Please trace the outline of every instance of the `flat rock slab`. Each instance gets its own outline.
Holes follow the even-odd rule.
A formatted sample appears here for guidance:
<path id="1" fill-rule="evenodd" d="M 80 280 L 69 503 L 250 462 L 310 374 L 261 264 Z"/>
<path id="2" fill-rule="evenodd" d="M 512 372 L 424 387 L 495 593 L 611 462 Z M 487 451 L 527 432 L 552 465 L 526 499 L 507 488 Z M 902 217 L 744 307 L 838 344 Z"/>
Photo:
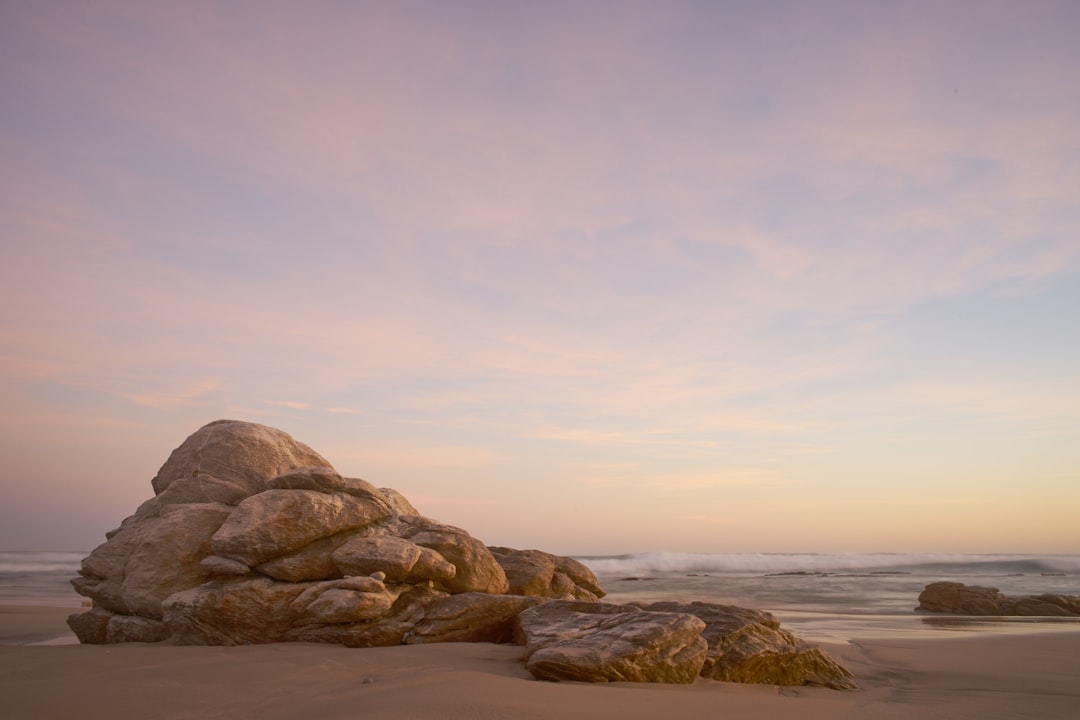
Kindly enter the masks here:
<path id="1" fill-rule="evenodd" d="M 633 606 L 581 601 L 551 601 L 523 611 L 517 619 L 517 637 L 526 647 L 525 662 L 527 670 L 537 679 L 554 681 L 611 682 L 622 681 L 672 683 L 692 683 L 699 674 L 705 661 L 708 645 L 701 635 L 706 623 L 691 615 L 679 613 L 647 612 Z"/>

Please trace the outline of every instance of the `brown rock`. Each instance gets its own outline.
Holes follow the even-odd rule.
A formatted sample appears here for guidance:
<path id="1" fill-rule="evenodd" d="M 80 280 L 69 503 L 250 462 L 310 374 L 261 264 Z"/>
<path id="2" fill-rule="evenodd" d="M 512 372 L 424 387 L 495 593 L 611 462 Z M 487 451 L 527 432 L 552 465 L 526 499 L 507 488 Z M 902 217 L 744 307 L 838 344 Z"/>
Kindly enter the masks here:
<path id="1" fill-rule="evenodd" d="M 105 644 L 107 640 L 107 629 L 110 618 L 115 614 L 103 608 L 96 607 L 91 610 L 70 615 L 67 619 L 67 624 L 82 644 Z"/>
<path id="2" fill-rule="evenodd" d="M 690 614 L 703 620 L 706 625 L 703 635 L 708 644 L 708 654 L 701 672 L 702 676 L 720 681 L 788 686 L 821 686 L 837 689 L 854 689 L 856 685 L 852 674 L 833 660 L 819 648 L 805 643 L 780 627 L 780 623 L 770 613 L 734 606 L 697 602 L 690 603 L 659 602 L 641 606 L 646 610 Z"/>
<path id="3" fill-rule="evenodd" d="M 252 496 L 241 502 L 213 536 L 211 546 L 214 554 L 238 560 L 253 567 L 299 549 L 312 542 L 344 531 L 363 527 L 389 516 L 388 508 L 340 493 L 331 495 L 316 491 L 271 489 Z"/>
<path id="4" fill-rule="evenodd" d="M 452 580 L 456 574 L 456 567 L 433 550 L 394 536 L 377 535 L 365 537 L 354 537 L 335 550 L 331 556 L 332 563 L 345 575 L 365 575 L 382 571 L 390 582 L 421 584 L 430 581 L 441 584 Z"/>
<path id="5" fill-rule="evenodd" d="M 291 603 L 312 584 L 275 582 L 264 576 L 231 580 L 214 580 L 201 585 L 169 596 L 163 604 L 164 622 L 176 645 L 232 645 L 282 642 L 288 639 L 288 632 L 299 616 L 290 610 Z"/>
<path id="6" fill-rule="evenodd" d="M 258 572 L 276 580 L 292 582 L 319 581 L 341 578 L 344 574 L 332 560 L 332 553 L 351 539 L 366 531 L 362 530 L 350 530 L 317 540 L 289 553 L 257 565 L 254 569 Z"/>
<path id="7" fill-rule="evenodd" d="M 169 634 L 167 629 L 162 621 L 135 615 L 113 615 L 109 620 L 106 630 L 105 642 L 109 644 L 129 642 L 154 643 L 165 640 Z"/>
<path id="8" fill-rule="evenodd" d="M 210 555 L 200 560 L 200 565 L 203 569 L 210 577 L 231 576 L 242 576 L 251 574 L 252 570 L 248 565 L 239 561 L 214 555 Z"/>
<path id="9" fill-rule="evenodd" d="M 167 505 L 158 517 L 146 518 L 123 525 L 111 540 L 95 549 L 82 563 L 79 577 L 72 581 L 76 590 L 102 607 L 121 614 L 139 614 L 159 620 L 162 615 L 161 604 L 165 598 L 174 592 L 197 585 L 209 579 L 210 573 L 199 563 L 209 553 L 211 537 L 229 515 L 230 507 L 217 503 Z"/>
<path id="10" fill-rule="evenodd" d="M 421 517 L 421 513 L 399 492 L 390 488 L 379 488 L 380 493 L 389 504 L 396 515 L 410 517 Z"/>
<path id="11" fill-rule="evenodd" d="M 343 579 L 317 583 L 309 587 L 290 604 L 289 611 L 296 617 L 294 625 L 324 624 L 347 624 L 372 621 L 380 618 L 388 612 L 396 599 L 396 595 L 388 591 L 381 579 L 369 577 L 352 577 Z"/>
<path id="12" fill-rule="evenodd" d="M 706 624 L 693 615 L 643 611 L 633 606 L 577 601 L 551 601 L 523 611 L 518 617 L 516 631 L 519 641 L 526 645 L 525 666 L 537 679 L 594 682 L 632 681 L 639 682 L 692 683 L 705 663 L 708 643 L 700 636 Z"/>
<path id="13" fill-rule="evenodd" d="M 418 517 L 411 530 L 404 537 L 416 545 L 432 549 L 456 567 L 454 578 L 437 583 L 437 587 L 452 593 L 469 592 L 481 592 L 493 594 L 505 594 L 510 588 L 504 571 L 484 544 L 461 529 Z"/>
<path id="14" fill-rule="evenodd" d="M 404 637 L 405 644 L 418 644 L 440 642 L 475 642 L 508 643 L 513 642 L 515 620 L 522 611 L 543 602 L 542 598 L 513 595 L 494 595 L 482 593 L 462 593 L 448 596 L 428 607 L 423 616 Z"/>
<path id="15" fill-rule="evenodd" d="M 1043 594 L 1035 596 L 1025 596 L 1016 600 L 1015 614 L 1019 616 L 1080 616 L 1080 596 L 1073 596 L 1053 594 Z"/>
<path id="16" fill-rule="evenodd" d="M 95 610 L 72 617 L 71 625 L 85 642 L 100 642 L 157 639 L 164 627 L 178 644 L 234 644 L 300 639 L 347 642 L 354 645 L 399 643 L 430 605 L 452 592 L 504 593 L 508 586 L 505 573 L 484 545 L 463 530 L 422 517 L 397 491 L 377 488 L 363 480 L 342 477 L 318 454 L 279 430 L 249 423 L 219 420 L 196 431 L 172 453 L 152 482 L 157 496 L 143 503 L 85 559 L 74 589 L 94 600 Z M 448 614 L 441 632 L 431 616 L 430 636 L 455 632 Z"/>
<path id="17" fill-rule="evenodd" d="M 218 420 L 199 429 L 174 450 L 151 482 L 159 504 L 203 502 L 220 502 L 235 505 L 247 497 L 267 489 L 269 480 L 297 468 L 318 467 L 331 468 L 330 463 L 309 447 L 295 440 L 283 431 L 249 422 Z"/>
<path id="18" fill-rule="evenodd" d="M 1046 594 L 1034 596 L 1006 597 L 996 588 L 967 585 L 955 582 L 942 581 L 929 584 L 920 594 L 918 610 L 933 612 L 985 616 L 1080 616 L 1080 596 Z"/>
<path id="19" fill-rule="evenodd" d="M 999 615 L 1005 597 L 997 588 L 970 586 L 954 582 L 938 582 L 928 585 L 919 596 L 919 609 L 936 612 L 956 613 L 974 615 Z"/>
<path id="20" fill-rule="evenodd" d="M 573 558 L 556 556 L 539 550 L 519 550 L 503 547 L 490 547 L 489 549 L 506 574 L 509 584 L 508 593 L 513 594 L 568 599 L 595 601 L 605 595 L 592 571 Z"/>
<path id="21" fill-rule="evenodd" d="M 344 478 L 331 467 L 307 467 L 295 469 L 272 478 L 267 483 L 267 489 L 286 489 L 311 490 L 327 494 L 342 493 L 352 496 L 360 500 L 383 506 L 390 515 L 391 505 L 382 492 L 366 481 L 354 478 Z"/>
<path id="22" fill-rule="evenodd" d="M 407 586 L 391 607 L 377 622 L 363 622 L 347 624 L 299 626 L 289 631 L 287 640 L 295 641 L 336 643 L 352 647 L 378 647 L 399 645 L 403 643 L 406 635 L 424 618 L 427 608 L 447 597 L 447 593 L 424 587 Z"/>

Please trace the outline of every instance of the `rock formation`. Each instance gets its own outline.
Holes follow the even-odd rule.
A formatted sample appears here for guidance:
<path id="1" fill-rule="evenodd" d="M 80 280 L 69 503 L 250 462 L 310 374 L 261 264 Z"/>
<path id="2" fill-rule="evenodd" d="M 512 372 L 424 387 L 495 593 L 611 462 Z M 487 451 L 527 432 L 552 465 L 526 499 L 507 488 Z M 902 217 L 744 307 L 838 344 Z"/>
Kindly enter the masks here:
<path id="1" fill-rule="evenodd" d="M 943 581 L 930 584 L 920 593 L 918 610 L 933 612 L 985 616 L 1080 616 L 1080 596 L 1049 594 L 1007 597 L 996 588 L 966 585 L 956 582 Z"/>
<path id="2" fill-rule="evenodd" d="M 513 629 L 506 608 L 521 609 L 548 597 L 597 598 L 604 595 L 594 575 L 577 561 L 540 552 L 497 548 L 497 555 L 464 530 L 421 516 L 399 493 L 339 475 L 321 455 L 280 430 L 239 421 L 217 421 L 200 428 L 172 453 L 151 483 L 156 495 L 143 504 L 83 561 L 74 589 L 93 600 L 93 610 L 72 617 L 69 624 L 83 643 L 171 640 L 183 644 L 240 644 L 302 640 L 378 646 L 436 638 L 485 637 L 508 638 Z M 512 591 L 504 561 L 515 581 L 512 599 L 494 600 Z"/>
<path id="3" fill-rule="evenodd" d="M 68 623 L 82 643 L 159 642 L 204 645 L 227 645 L 298 641 L 337 643 L 357 647 L 444 642 L 518 642 L 525 645 L 526 666 L 536 678 L 550 680 L 692 682 L 698 675 L 737 682 L 854 687 L 851 676 L 822 653 L 790 635 L 767 613 L 719 605 L 662 603 L 641 607 L 598 602 L 605 595 L 594 574 L 579 561 L 538 551 L 486 546 L 464 530 L 424 517 L 398 492 L 338 474 L 323 457 L 278 429 L 223 419 L 200 428 L 172 453 L 151 483 L 156 495 L 144 503 L 85 558 L 73 587 L 93 601 L 91 609 L 70 617 Z"/>

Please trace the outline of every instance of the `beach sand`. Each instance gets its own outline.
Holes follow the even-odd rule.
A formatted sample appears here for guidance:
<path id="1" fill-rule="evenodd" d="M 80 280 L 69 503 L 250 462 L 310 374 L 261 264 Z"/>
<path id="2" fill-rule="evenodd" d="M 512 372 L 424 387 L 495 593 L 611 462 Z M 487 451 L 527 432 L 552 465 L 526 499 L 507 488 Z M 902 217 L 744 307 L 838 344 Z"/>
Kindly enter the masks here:
<path id="1" fill-rule="evenodd" d="M 300 643 L 234 647 L 201 647 L 134 644 L 95 646 L 68 644 L 31 644 L 74 641 L 63 622 L 73 608 L 0 606 L 0 716 L 16 719 L 75 718 L 162 718 L 257 718 L 264 720 L 295 718 L 429 718 L 442 720 L 619 718 L 623 720 L 720 717 L 819 720 L 851 718 L 1073 718 L 1080 707 L 1080 632 L 1017 634 L 938 639 L 863 639 L 823 647 L 853 672 L 861 688 L 853 691 L 730 684 L 700 679 L 693 685 L 547 683 L 533 680 L 521 665 L 522 647 L 481 644 L 440 644 L 367 649 Z"/>

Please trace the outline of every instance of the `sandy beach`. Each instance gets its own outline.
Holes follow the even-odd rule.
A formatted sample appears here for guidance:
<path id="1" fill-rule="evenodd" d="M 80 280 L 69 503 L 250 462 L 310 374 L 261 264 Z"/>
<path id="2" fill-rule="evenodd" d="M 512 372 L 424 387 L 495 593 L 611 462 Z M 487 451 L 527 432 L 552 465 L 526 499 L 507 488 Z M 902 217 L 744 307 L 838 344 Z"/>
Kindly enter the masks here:
<path id="1" fill-rule="evenodd" d="M 0 690 L 6 718 L 257 718 L 269 720 L 310 716 L 324 718 L 430 718 L 472 720 L 483 718 L 698 718 L 720 714 L 741 718 L 991 718 L 1068 718 L 1080 704 L 1080 631 L 935 639 L 868 639 L 823 646 L 854 673 L 861 687 L 855 691 L 740 685 L 700 679 L 692 685 L 546 683 L 533 680 L 520 663 L 522 648 L 484 644 L 441 644 L 357 650 L 332 645 L 290 644 L 232 647 L 187 647 L 135 644 L 101 646 L 50 644 L 74 641 L 63 622 L 72 608 L 0 606 Z"/>

